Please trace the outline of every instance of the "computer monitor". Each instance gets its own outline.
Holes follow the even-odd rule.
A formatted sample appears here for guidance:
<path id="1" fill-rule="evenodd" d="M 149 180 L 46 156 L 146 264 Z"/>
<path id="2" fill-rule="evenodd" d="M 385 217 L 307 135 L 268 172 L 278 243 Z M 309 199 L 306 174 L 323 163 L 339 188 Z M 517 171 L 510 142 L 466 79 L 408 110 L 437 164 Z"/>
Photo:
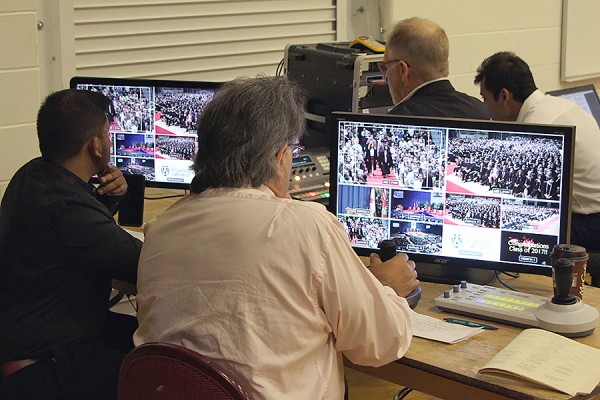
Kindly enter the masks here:
<path id="1" fill-rule="evenodd" d="M 114 111 L 110 117 L 110 132 L 112 136 L 111 162 L 126 174 L 144 175 L 146 186 L 180 189 L 187 189 L 194 175 L 191 169 L 198 143 L 197 122 L 206 106 L 222 83 L 213 82 L 155 80 L 123 79 L 92 77 L 73 77 L 70 82 L 70 88 L 102 92 L 113 101 Z"/>
<path id="2" fill-rule="evenodd" d="M 346 228 L 352 245 L 357 254 L 364 256 L 377 251 L 379 242 L 392 237 L 398 252 L 406 252 L 416 263 L 421 280 L 448 282 L 466 280 L 483 284 L 498 270 L 551 275 L 551 252 L 555 244 L 568 242 L 569 236 L 574 127 L 531 125 L 486 121 L 349 113 L 332 113 L 330 129 L 335 142 L 331 148 L 330 200 L 329 208 Z"/>
<path id="3" fill-rule="evenodd" d="M 550 91 L 546 93 L 555 96 L 565 98 L 574 102 L 595 118 L 600 127 L 600 100 L 594 86 L 590 84 L 588 85 L 578 86 L 565 89 Z"/>

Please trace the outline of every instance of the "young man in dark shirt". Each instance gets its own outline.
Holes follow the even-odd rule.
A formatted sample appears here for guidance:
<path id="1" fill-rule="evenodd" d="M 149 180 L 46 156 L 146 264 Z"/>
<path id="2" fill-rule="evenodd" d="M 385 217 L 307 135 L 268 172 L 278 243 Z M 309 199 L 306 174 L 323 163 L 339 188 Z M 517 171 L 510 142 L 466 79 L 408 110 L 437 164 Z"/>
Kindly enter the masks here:
<path id="1" fill-rule="evenodd" d="M 42 156 L 27 163 L 13 176 L 2 200 L 0 212 L 0 362 L 0 393 L 9 399 L 116 399 L 119 367 L 125 354 L 133 347 L 132 334 L 136 327 L 135 317 L 110 313 L 107 306 L 113 278 L 135 283 L 141 243 L 116 225 L 113 217 L 120 199 L 128 188 L 121 171 L 109 164 L 111 142 L 106 111 L 112 103 L 100 93 L 68 89 L 51 94 L 40 108 L 37 121 L 39 143 Z M 95 173 L 102 177 L 98 190 L 88 183 Z"/>

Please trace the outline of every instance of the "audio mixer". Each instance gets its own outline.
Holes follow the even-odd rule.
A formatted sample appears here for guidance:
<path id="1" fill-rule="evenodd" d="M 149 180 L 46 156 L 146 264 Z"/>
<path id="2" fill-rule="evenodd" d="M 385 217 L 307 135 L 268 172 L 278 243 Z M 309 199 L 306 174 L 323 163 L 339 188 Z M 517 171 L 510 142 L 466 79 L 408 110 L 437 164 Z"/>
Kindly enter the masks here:
<path id="1" fill-rule="evenodd" d="M 299 158 L 294 158 L 292 162 L 292 169 L 290 179 L 289 192 L 293 199 L 303 200 L 316 201 L 327 205 L 329 198 L 329 178 L 330 172 L 329 149 L 315 149 L 309 149 L 301 154 Z"/>

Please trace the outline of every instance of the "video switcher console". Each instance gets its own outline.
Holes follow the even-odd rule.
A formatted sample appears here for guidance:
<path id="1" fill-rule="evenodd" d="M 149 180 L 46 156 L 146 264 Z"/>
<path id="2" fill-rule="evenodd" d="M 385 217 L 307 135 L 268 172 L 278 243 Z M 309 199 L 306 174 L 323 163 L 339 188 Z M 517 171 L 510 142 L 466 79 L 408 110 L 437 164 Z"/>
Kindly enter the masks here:
<path id="1" fill-rule="evenodd" d="M 539 327 L 539 322 L 533 313 L 539 307 L 546 303 L 549 298 L 536 295 L 513 291 L 505 289 L 463 282 L 459 285 L 455 285 L 433 300 L 434 304 L 442 310 L 445 311 L 508 324 L 521 327 Z"/>

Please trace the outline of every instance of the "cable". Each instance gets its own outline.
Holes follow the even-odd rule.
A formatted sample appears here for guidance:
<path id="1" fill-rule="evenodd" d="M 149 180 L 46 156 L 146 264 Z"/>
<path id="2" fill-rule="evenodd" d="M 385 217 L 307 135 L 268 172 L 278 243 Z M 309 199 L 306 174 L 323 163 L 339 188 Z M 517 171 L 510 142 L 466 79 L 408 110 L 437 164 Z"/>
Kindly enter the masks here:
<path id="1" fill-rule="evenodd" d="M 512 291 L 519 291 L 514 288 L 510 286 L 504 282 L 502 280 L 499 275 L 500 275 L 500 271 L 496 270 L 495 273 L 496 278 L 499 283 L 508 289 Z"/>
<path id="2" fill-rule="evenodd" d="M 135 304 L 132 300 L 132 297 L 136 297 L 128 294 L 127 297 L 132 307 L 135 311 L 136 312 L 138 311 L 138 307 L 137 302 Z"/>
<path id="3" fill-rule="evenodd" d="M 379 26 L 379 30 L 380 40 L 385 40 L 384 30 L 383 21 L 383 13 L 382 6 L 383 8 L 382 1 L 380 0 L 378 0 L 378 12 Z"/>
<path id="4" fill-rule="evenodd" d="M 406 398 L 406 396 L 412 392 L 413 390 L 413 389 L 406 387 L 402 389 L 399 392 L 394 395 L 393 400 L 400 400 Z"/>
<path id="5" fill-rule="evenodd" d="M 157 200 L 164 199 L 181 197 L 185 196 L 188 192 L 188 190 L 186 189 L 184 189 L 184 193 L 182 194 L 167 195 L 163 196 L 151 197 L 144 196 L 144 199 L 147 200 Z"/>
<path id="6" fill-rule="evenodd" d="M 511 273 L 513 272 L 503 271 L 499 271 L 502 273 L 512 278 L 516 278 L 515 279 L 520 277 L 520 273 L 519 272 Z"/>
<path id="7" fill-rule="evenodd" d="M 278 63 L 276 70 L 276 76 L 280 76 L 285 72 L 284 69 L 284 59 L 280 59 L 282 60 Z"/>
<path id="8" fill-rule="evenodd" d="M 150 197 L 144 196 L 144 199 L 147 200 L 156 200 L 172 198 L 183 197 L 186 193 L 183 194 L 171 195 L 155 197 Z"/>

